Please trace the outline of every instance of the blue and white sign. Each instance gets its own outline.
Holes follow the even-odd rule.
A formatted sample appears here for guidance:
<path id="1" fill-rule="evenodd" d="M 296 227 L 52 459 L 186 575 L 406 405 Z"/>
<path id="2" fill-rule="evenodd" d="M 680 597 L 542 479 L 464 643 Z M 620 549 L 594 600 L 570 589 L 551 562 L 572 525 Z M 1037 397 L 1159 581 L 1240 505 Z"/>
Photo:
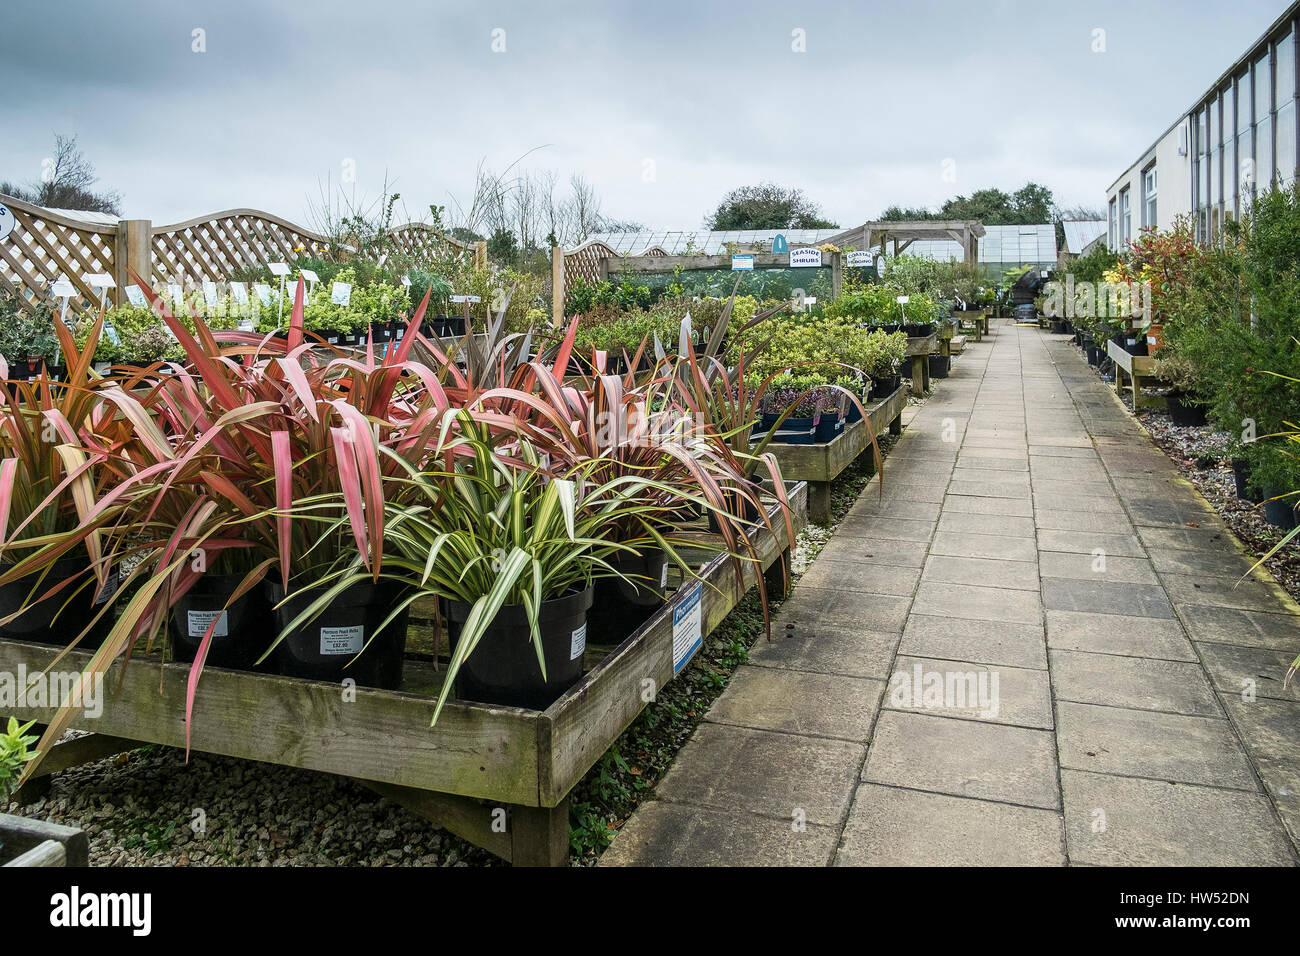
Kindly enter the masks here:
<path id="1" fill-rule="evenodd" d="M 755 268 L 754 263 L 754 256 L 751 254 L 736 254 L 731 256 L 731 267 L 732 271 L 743 270 L 751 271 Z"/>
<path id="2" fill-rule="evenodd" d="M 702 646 L 702 600 L 703 582 L 696 582 L 676 605 L 673 611 L 673 665 L 674 675 L 678 674 Z"/>
<path id="3" fill-rule="evenodd" d="M 872 268 L 874 264 L 874 258 L 872 253 L 868 251 L 852 251 L 847 254 L 847 265 L 851 268 Z"/>
<path id="4" fill-rule="evenodd" d="M 772 254 L 785 254 L 789 252 L 789 247 L 786 239 L 782 234 L 778 234 L 773 238 L 771 250 Z"/>
<path id="5" fill-rule="evenodd" d="M 16 224 L 15 218 L 11 210 L 3 204 L 0 204 L 0 241 L 7 239 L 14 229 Z"/>
<path id="6" fill-rule="evenodd" d="M 790 268 L 811 268 L 822 267 L 822 250 L 815 247 L 800 247 L 790 251 Z"/>

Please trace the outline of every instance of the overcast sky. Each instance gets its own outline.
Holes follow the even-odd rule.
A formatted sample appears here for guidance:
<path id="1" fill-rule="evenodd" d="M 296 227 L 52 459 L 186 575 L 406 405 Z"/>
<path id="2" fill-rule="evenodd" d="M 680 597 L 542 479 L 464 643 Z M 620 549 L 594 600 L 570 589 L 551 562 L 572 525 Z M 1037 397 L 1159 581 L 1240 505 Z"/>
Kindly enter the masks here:
<path id="1" fill-rule="evenodd" d="M 938 206 L 946 197 L 992 184 L 1010 191 L 1031 178 L 1052 188 L 1062 205 L 1104 205 L 1104 190 L 1287 6 L 1280 0 L 1094 0 L 1084 3 L 948 0 L 841 3 L 745 2 L 447 3 L 410 0 L 315 0 L 311 2 L 142 0 L 7 0 L 0 41 L 0 89 L 5 90 L 0 142 L 0 179 L 35 180 L 56 133 L 75 134 L 106 185 L 123 193 L 125 215 L 165 224 L 229 207 L 259 207 L 302 223 L 328 176 L 336 185 L 351 159 L 359 195 L 378 196 L 386 172 L 415 219 L 432 203 L 467 202 L 479 161 L 499 171 L 531 149 L 525 167 L 584 174 L 596 186 L 604 213 L 661 228 L 696 228 L 728 188 L 764 180 L 800 187 L 842 226 L 865 222 L 890 204 Z M 203 29 L 206 52 L 193 52 L 195 29 Z M 1104 30 L 1104 52 L 1092 52 L 1097 29 Z M 807 51 L 791 49 L 801 29 Z"/>

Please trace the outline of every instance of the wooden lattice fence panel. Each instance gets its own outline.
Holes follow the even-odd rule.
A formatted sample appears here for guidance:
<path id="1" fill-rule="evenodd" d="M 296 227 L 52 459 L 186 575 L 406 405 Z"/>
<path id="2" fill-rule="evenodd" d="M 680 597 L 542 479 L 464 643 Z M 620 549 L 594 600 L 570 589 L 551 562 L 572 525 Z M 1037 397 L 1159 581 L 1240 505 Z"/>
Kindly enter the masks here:
<path id="1" fill-rule="evenodd" d="M 206 281 L 226 281 L 240 268 L 259 268 L 272 261 L 292 262 L 302 255 L 324 256 L 330 245 L 325 237 L 265 212 L 247 209 L 226 211 L 172 225 L 156 227 L 152 230 L 152 277 L 156 284 L 182 281 L 187 287 Z"/>
<path id="2" fill-rule="evenodd" d="M 390 229 L 389 239 L 398 254 L 405 256 L 422 265 L 432 264 L 444 256 L 448 250 L 454 254 L 474 252 L 474 246 L 468 243 L 464 243 L 442 234 L 426 224 L 418 223 L 409 223 Z"/>
<path id="3" fill-rule="evenodd" d="M 15 226 L 10 235 L 0 243 L 0 284 L 33 302 L 51 298 L 50 284 L 65 276 L 79 293 L 68 301 L 70 309 L 78 314 L 98 306 L 100 294 L 82 278 L 87 273 L 113 273 L 117 236 L 117 226 L 81 222 L 3 195 L 0 199 L 13 213 Z"/>
<path id="4" fill-rule="evenodd" d="M 567 291 L 579 277 L 593 284 L 607 278 L 607 270 L 603 262 L 610 258 L 618 258 L 618 254 L 607 244 L 599 240 L 590 240 L 573 250 L 564 252 L 564 287 L 560 292 L 561 302 L 567 297 Z"/>

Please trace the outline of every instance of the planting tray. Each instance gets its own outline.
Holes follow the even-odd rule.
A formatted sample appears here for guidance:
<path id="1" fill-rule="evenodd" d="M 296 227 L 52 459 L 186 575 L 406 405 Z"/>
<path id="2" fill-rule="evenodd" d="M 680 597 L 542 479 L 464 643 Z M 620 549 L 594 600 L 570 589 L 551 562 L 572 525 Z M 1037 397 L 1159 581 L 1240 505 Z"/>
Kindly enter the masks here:
<path id="1" fill-rule="evenodd" d="M 206 667 L 199 687 L 192 723 L 191 750 L 331 773 L 354 778 L 451 831 L 518 865 L 566 865 L 568 857 L 568 793 L 653 698 L 646 688 L 666 685 L 691 657 L 682 651 L 683 635 L 693 624 L 697 604 L 700 637 L 709 635 L 763 574 L 771 593 L 782 593 L 787 582 L 791 545 L 774 501 L 767 509 L 774 529 L 758 526 L 750 536 L 759 561 L 745 564 L 742 585 L 726 556 L 699 549 L 702 584 L 677 582 L 666 606 L 617 646 L 588 647 L 585 676 L 545 711 L 450 700 L 432 728 L 433 696 L 441 688 L 443 671 L 427 628 L 411 627 L 401 690 L 358 688 L 350 701 L 339 684 Z M 102 716 L 93 719 L 78 715 L 71 726 L 89 733 L 54 746 L 41 765 L 31 786 L 57 770 L 149 743 L 185 748 L 184 704 L 189 665 L 151 659 L 138 648 L 128 668 L 116 661 L 105 678 Z M 0 671 L 33 673 L 51 665 L 60 648 L 0 638 Z M 800 482 L 787 487 L 797 531 L 807 514 L 808 486 Z M 59 672 L 85 668 L 91 654 L 74 650 L 55 666 Z M 55 708 L 26 706 L 13 712 L 21 720 L 50 721 Z M 715 539 L 701 522 L 683 533 L 705 543 Z"/>
<path id="2" fill-rule="evenodd" d="M 902 434 L 902 412 L 907 403 L 907 390 L 901 386 L 881 401 L 867 407 L 867 418 L 853 423 L 847 423 L 839 436 L 827 443 L 803 445 L 769 443 L 766 450 L 771 452 L 780 464 L 782 476 L 789 480 L 808 482 L 808 513 L 811 521 L 821 524 L 828 523 L 830 518 L 830 483 L 862 454 L 871 448 L 870 435 L 880 435 L 887 429 L 894 435 Z"/>

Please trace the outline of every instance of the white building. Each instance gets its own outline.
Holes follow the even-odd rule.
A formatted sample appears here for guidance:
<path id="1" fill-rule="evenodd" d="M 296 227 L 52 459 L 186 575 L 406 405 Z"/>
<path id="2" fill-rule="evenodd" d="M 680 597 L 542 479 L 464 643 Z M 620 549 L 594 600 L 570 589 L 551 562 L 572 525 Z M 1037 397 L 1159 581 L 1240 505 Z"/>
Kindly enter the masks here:
<path id="1" fill-rule="evenodd" d="M 1164 132 L 1107 190 L 1107 241 L 1112 249 L 1120 248 L 1144 228 L 1168 229 L 1179 215 L 1195 214 L 1196 232 L 1200 241 L 1213 241 L 1219 234 L 1225 219 L 1238 217 L 1256 189 L 1291 185 L 1300 166 L 1300 132 L 1297 128 L 1297 23 L 1300 5 L 1297 1 Z"/>

